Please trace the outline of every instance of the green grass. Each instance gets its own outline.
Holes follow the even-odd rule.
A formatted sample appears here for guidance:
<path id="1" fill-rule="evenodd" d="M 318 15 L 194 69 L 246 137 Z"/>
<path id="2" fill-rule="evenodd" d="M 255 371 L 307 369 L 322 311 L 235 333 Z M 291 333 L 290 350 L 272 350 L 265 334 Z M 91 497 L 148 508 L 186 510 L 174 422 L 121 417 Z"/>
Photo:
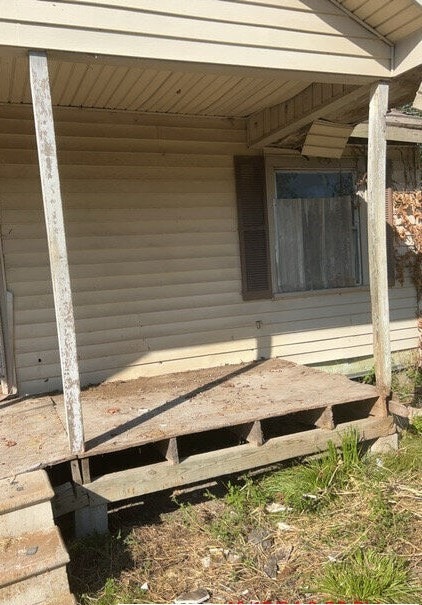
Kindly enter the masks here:
<path id="1" fill-rule="evenodd" d="M 229 481 L 226 486 L 227 492 L 224 498 L 225 505 L 222 509 L 219 514 L 215 516 L 207 526 L 207 530 L 213 537 L 222 542 L 225 546 L 229 546 L 244 540 L 248 532 L 255 523 L 256 518 L 262 510 L 267 498 L 259 483 L 255 482 L 248 476 L 244 476 L 239 483 L 233 483 Z M 209 498 L 214 499 L 214 496 L 208 493 Z"/>
<path id="2" fill-rule="evenodd" d="M 389 477 L 404 480 L 421 478 L 422 474 L 422 450 L 421 446 L 422 442 L 421 437 L 410 432 L 402 436 L 399 451 L 384 454 L 382 458 L 382 468 L 378 470 L 377 475 L 382 478 Z"/>
<path id="3" fill-rule="evenodd" d="M 420 436 L 422 436 L 422 416 L 417 416 L 412 419 L 411 423 L 411 427 L 414 431 L 414 432 Z"/>
<path id="4" fill-rule="evenodd" d="M 148 599 L 146 598 L 147 592 L 134 584 L 132 585 L 123 586 L 120 582 L 113 578 L 108 578 L 106 581 L 103 589 L 93 596 L 86 595 L 82 595 L 81 600 L 82 605 L 119 605 L 123 603 L 149 603 Z"/>
<path id="5" fill-rule="evenodd" d="M 76 542 L 71 552 L 71 589 L 78 595 L 81 605 L 115 605 L 119 603 L 171 602 L 179 592 L 201 586 L 210 587 L 213 602 L 262 601 L 288 600 L 292 602 L 325 601 L 404 603 L 419 602 L 422 596 L 416 585 L 417 567 L 420 562 L 422 527 L 420 500 L 422 488 L 422 440 L 416 426 L 401 438 L 399 451 L 375 456 L 362 453 L 358 433 L 348 432 L 338 449 L 331 443 L 327 451 L 318 456 L 254 478 L 247 475 L 236 481 L 227 481 L 225 496 L 210 496 L 199 504 L 180 504 L 178 510 L 163 515 L 159 523 L 136 525 L 123 536 L 98 537 Z M 267 556 L 290 545 L 292 549 L 291 561 L 281 566 L 276 580 L 268 578 L 262 569 Z M 263 529 L 273 542 L 268 551 L 248 541 L 250 531 Z M 266 504 L 275 502 L 286 505 L 286 511 L 268 514 Z M 241 554 L 241 562 L 234 565 L 225 559 L 228 552 Z M 217 555 L 211 555 L 211 567 L 203 568 L 202 561 L 212 550 L 218 550 Z M 288 531 L 277 529 L 280 521 L 291 527 Z M 149 586 L 148 592 L 140 589 L 145 580 Z"/>
<path id="6" fill-rule="evenodd" d="M 417 603 L 422 595 L 421 591 L 410 578 L 407 562 L 393 554 L 384 554 L 371 549 L 364 550 L 358 549 L 343 561 L 327 563 L 321 575 L 318 579 L 318 590 L 330 599 L 346 600 L 348 602 L 360 601 L 368 603 Z"/>
<path id="7" fill-rule="evenodd" d="M 268 498 L 278 497 L 288 506 L 298 511 L 315 511 L 324 506 L 336 496 L 337 492 L 345 487 L 352 473 L 356 472 L 364 463 L 359 451 L 358 434 L 354 431 L 350 431 L 344 436 L 340 449 L 336 448 L 331 441 L 328 445 L 328 451 L 318 458 L 304 461 L 303 463 L 272 475 L 262 482 L 262 486 Z"/>

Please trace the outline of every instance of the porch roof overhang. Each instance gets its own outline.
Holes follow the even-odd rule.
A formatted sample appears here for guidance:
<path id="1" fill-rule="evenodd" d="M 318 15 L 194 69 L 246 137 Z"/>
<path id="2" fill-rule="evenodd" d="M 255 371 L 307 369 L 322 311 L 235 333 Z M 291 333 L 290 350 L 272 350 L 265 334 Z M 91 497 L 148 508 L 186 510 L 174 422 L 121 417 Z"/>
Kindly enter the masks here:
<path id="1" fill-rule="evenodd" d="M 0 47 L 0 103 L 31 103 L 28 73 L 28 50 L 47 49 L 53 106 L 76 107 L 186 116 L 239 118 L 246 119 L 249 145 L 257 149 L 280 147 L 300 148 L 306 133 L 313 121 L 320 119 L 355 125 L 367 119 L 369 86 L 375 81 L 390 80 L 390 108 L 413 101 L 422 78 L 422 5 L 415 0 L 390 0 L 379 7 L 379 0 L 367 0 L 356 7 L 354 0 L 318 0 L 311 8 L 305 0 L 283 2 L 258 0 L 203 0 L 193 3 L 175 3 L 171 1 L 134 0 L 28 0 L 24 2 L 0 0 L 0 36 L 4 46 Z"/>
<path id="2" fill-rule="evenodd" d="M 234 70 L 227 67 L 170 62 L 86 55 L 66 52 L 48 51 L 50 79 L 53 106 L 163 114 L 187 117 L 218 117 L 246 120 L 249 146 L 257 148 L 272 147 L 298 148 L 307 129 L 316 118 L 342 123 L 358 124 L 367 118 L 369 87 L 373 79 L 326 76 L 280 70 Z M 31 99 L 28 72 L 28 49 L 0 47 L 0 104 L 31 104 Z M 421 81 L 422 69 L 417 67 L 401 77 L 390 80 L 390 108 L 413 102 Z"/>
<path id="3" fill-rule="evenodd" d="M 275 0 L 201 0 L 193 3 L 147 0 L 33 0 L 0 0 L 0 38 L 5 46 L 19 49 L 48 50 L 52 59 L 54 53 L 77 53 L 79 57 L 74 63 L 91 65 L 93 73 L 90 82 L 95 84 L 96 67 L 101 68 L 104 57 L 109 65 L 114 57 L 121 67 L 124 59 L 136 59 L 138 67 L 175 73 L 215 73 L 228 76 L 301 81 L 363 83 L 393 77 L 422 64 L 422 6 L 418 0 L 388 0 L 380 5 L 379 0 L 366 0 L 357 4 L 354 0 L 319 0 L 311 5 L 304 0 L 291 0 L 281 3 Z"/>
<path id="4" fill-rule="evenodd" d="M 35 50 L 52 50 L 165 61 L 173 61 L 252 69 L 275 69 L 286 68 L 292 71 L 374 78 L 391 77 L 392 64 L 391 47 L 395 44 L 351 12 L 346 13 L 340 2 L 318 0 L 311 5 L 304 0 L 291 0 L 284 2 L 258 0 L 252 3 L 248 0 L 199 0 L 193 3 L 149 0 L 43 0 L 0 0 L 0 38 L 6 46 L 31 48 Z M 387 4 L 397 6 L 392 11 L 395 16 L 410 0 L 390 0 Z M 422 16 L 415 5 L 414 23 Z"/>

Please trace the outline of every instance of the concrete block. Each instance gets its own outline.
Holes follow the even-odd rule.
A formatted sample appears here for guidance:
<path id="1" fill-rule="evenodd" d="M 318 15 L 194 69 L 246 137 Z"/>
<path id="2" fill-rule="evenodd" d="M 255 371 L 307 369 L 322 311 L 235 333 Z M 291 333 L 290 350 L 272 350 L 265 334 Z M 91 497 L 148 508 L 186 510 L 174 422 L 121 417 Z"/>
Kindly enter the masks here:
<path id="1" fill-rule="evenodd" d="M 393 433 L 393 434 L 386 436 L 379 437 L 370 447 L 370 452 L 374 454 L 379 454 L 390 453 L 398 449 L 398 433 Z"/>
<path id="2" fill-rule="evenodd" d="M 107 504 L 101 504 L 94 506 L 88 506 L 75 511 L 75 536 L 78 538 L 97 533 L 98 534 L 106 534 L 108 531 L 108 525 Z"/>

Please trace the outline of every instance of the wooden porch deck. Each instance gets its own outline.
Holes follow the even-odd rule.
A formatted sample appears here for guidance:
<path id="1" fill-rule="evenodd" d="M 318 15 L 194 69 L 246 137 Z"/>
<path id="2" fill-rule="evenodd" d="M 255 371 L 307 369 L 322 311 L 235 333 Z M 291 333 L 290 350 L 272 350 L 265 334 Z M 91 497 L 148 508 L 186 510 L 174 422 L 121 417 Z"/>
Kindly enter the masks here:
<path id="1" fill-rule="evenodd" d="M 368 417 L 373 414 L 378 394 L 373 386 L 353 382 L 343 376 L 330 374 L 278 359 L 234 366 L 228 366 L 115 383 L 110 383 L 90 388 L 82 392 L 82 398 L 86 451 L 84 455 L 86 476 L 82 482 L 91 482 L 89 462 L 99 456 L 152 444 L 163 453 L 163 459 L 175 463 L 184 457 L 182 438 L 191 435 L 199 435 L 200 440 L 213 431 L 229 430 L 237 439 L 230 445 L 249 442 L 259 446 L 275 435 L 286 435 L 310 428 L 334 429 L 340 423 Z M 14 402 L 9 400 L 0 405 L 0 479 L 77 459 L 69 452 L 62 395 L 47 395 Z"/>

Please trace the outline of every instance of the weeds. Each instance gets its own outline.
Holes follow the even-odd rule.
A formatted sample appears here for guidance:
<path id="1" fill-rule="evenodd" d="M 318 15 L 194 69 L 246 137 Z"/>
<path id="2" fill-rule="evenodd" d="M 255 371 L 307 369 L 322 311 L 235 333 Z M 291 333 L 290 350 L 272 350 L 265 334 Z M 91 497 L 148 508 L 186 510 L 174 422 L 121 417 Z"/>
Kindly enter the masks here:
<path id="1" fill-rule="evenodd" d="M 126 602 L 134 602 L 136 598 L 136 603 L 147 603 L 149 602 L 146 596 L 146 590 L 142 589 L 138 586 L 134 585 L 122 586 L 122 584 L 113 578 L 108 578 L 105 583 L 104 588 L 96 595 L 92 597 L 86 595 L 82 595 L 81 600 L 81 605 L 89 605 L 93 604 L 98 605 L 117 605 Z"/>
<path id="2" fill-rule="evenodd" d="M 370 603 L 405 603 L 418 602 L 421 592 L 410 578 L 408 567 L 405 561 L 393 554 L 382 554 L 372 549 L 363 550 L 359 548 L 344 561 L 326 564 L 322 573 L 318 580 L 318 590 L 330 598 L 345 600 L 349 602 L 359 601 Z"/>
<path id="3" fill-rule="evenodd" d="M 417 416 L 412 419 L 411 423 L 411 427 L 412 429 L 417 435 L 422 436 L 422 416 Z"/>
<path id="4" fill-rule="evenodd" d="M 405 403 L 412 403 L 412 405 L 417 405 L 422 404 L 422 368 L 418 366 L 417 362 L 415 361 L 408 367 L 404 369 L 398 369 L 392 372 L 392 390 L 396 398 Z M 360 382 L 371 385 L 375 385 L 375 369 L 373 367 L 367 371 L 365 375 L 360 378 Z"/>
<path id="5" fill-rule="evenodd" d="M 227 487 L 227 494 L 225 499 L 228 505 L 233 507 L 237 511 L 242 512 L 246 509 L 256 508 L 264 504 L 267 499 L 265 494 L 260 485 L 256 483 L 249 477 L 245 476 L 243 479 L 243 485 L 232 484 L 230 481 Z"/>
<path id="6" fill-rule="evenodd" d="M 394 497 L 391 488 L 381 485 L 372 484 L 368 494 L 369 523 L 368 540 L 369 544 L 382 551 L 386 551 L 395 547 L 398 538 L 406 534 L 410 519 L 408 513 L 404 511 L 398 511 L 394 509 Z"/>
<path id="7" fill-rule="evenodd" d="M 345 487 L 352 472 L 357 470 L 363 463 L 359 452 L 358 437 L 356 431 L 350 431 L 344 436 L 339 452 L 331 441 L 328 445 L 328 451 L 319 458 L 305 462 L 273 475 L 263 482 L 263 487 L 269 497 L 279 497 L 289 506 L 298 511 L 314 511 L 319 509 L 335 497 L 337 492 Z"/>
<path id="8" fill-rule="evenodd" d="M 382 465 L 381 469 L 388 473 L 389 477 L 401 477 L 407 480 L 420 482 L 422 477 L 422 463 L 421 440 L 413 435 L 409 433 L 402 436 L 400 447 L 398 451 L 385 454 L 382 459 Z"/>
<path id="9" fill-rule="evenodd" d="M 76 591 L 81 592 L 88 590 L 95 593 L 103 588 L 104 578 L 112 577 L 116 575 L 130 563 L 130 554 L 119 532 L 117 535 L 96 535 L 76 541 L 70 547 L 70 556 L 71 562 L 69 568 L 70 578 Z M 101 602 L 97 605 L 104 605 Z M 103 602 L 107 605 L 107 600 Z"/>
<path id="10" fill-rule="evenodd" d="M 414 405 L 417 405 L 422 402 L 421 392 L 422 388 L 422 370 L 416 363 L 405 369 L 393 372 L 392 377 L 392 389 L 396 396 L 400 401 Z"/>
<path id="11" fill-rule="evenodd" d="M 416 585 L 421 554 L 422 518 L 420 507 L 422 495 L 422 440 L 415 429 L 402 438 L 399 451 L 376 457 L 361 454 L 357 433 L 346 433 L 340 448 L 330 444 L 328 451 L 316 458 L 253 479 L 249 476 L 227 483 L 225 497 L 218 498 L 209 494 L 200 504 L 179 504 L 178 510 L 161 515 L 160 522 L 136 525 L 127 535 L 78 541 L 72 549 L 71 584 L 82 605 L 114 605 L 118 603 L 169 603 L 183 591 L 203 586 L 210 590 L 212 602 L 275 601 L 303 602 L 329 600 L 395 603 L 400 602 L 419 602 L 421 596 Z M 277 579 L 267 577 L 264 566 L 270 557 L 279 556 L 288 553 L 286 560 L 278 560 Z M 268 549 L 249 540 L 253 529 L 270 538 Z M 266 504 L 282 504 L 282 512 L 269 513 Z M 146 581 L 149 588 L 146 592 L 141 588 Z"/>
<path id="12" fill-rule="evenodd" d="M 360 380 L 362 383 L 371 385 L 375 385 L 376 380 L 375 373 L 375 368 L 373 367 L 372 366 Z"/>

